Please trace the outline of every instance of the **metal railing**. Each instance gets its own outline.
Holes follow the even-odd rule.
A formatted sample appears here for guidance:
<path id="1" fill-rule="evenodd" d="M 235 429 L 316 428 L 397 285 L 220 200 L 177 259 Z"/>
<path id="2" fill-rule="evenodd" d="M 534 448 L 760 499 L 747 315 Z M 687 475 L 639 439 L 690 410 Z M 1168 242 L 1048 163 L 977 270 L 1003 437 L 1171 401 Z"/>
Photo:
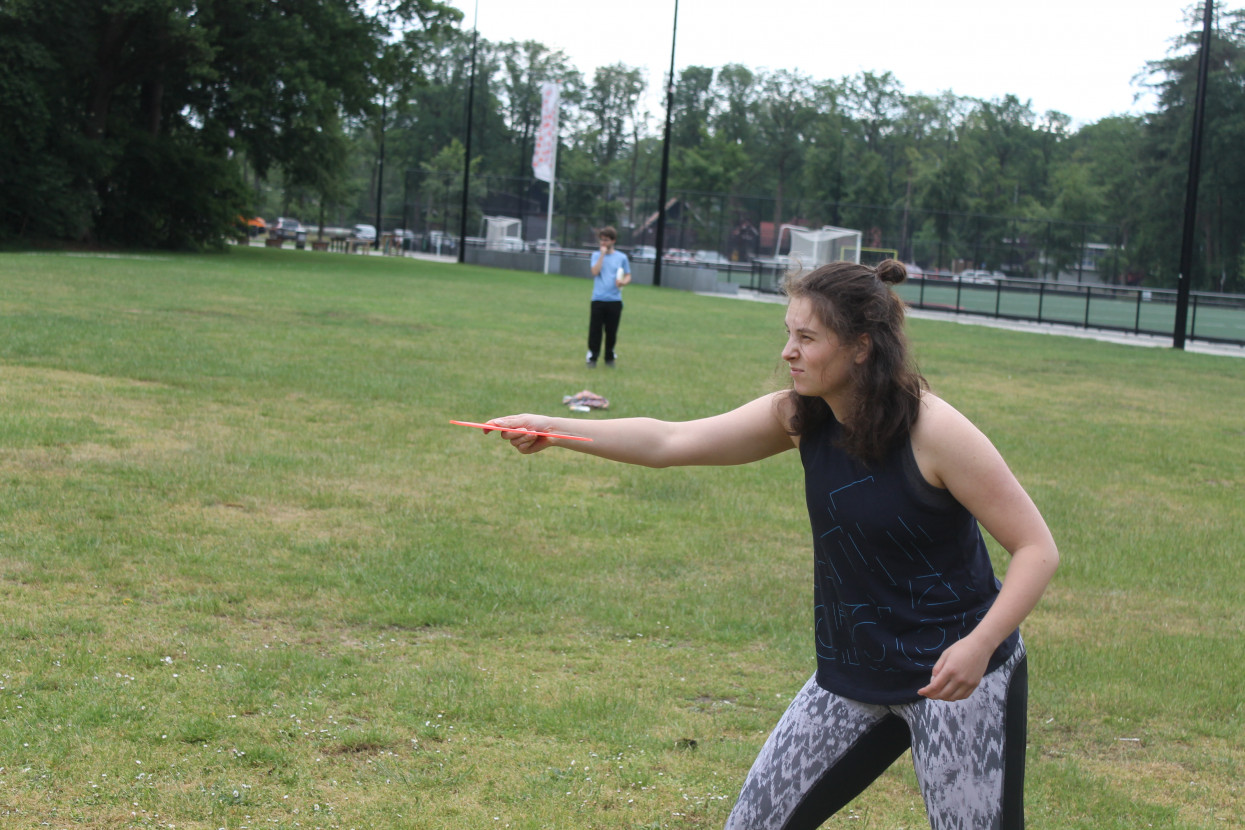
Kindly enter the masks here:
<path id="1" fill-rule="evenodd" d="M 953 278 L 917 277 L 897 287 L 898 295 L 913 308 L 948 311 L 1004 319 L 1050 323 L 1158 336 L 1171 336 L 1174 331 L 1177 292 L 1173 290 L 1070 283 L 1002 278 L 970 281 Z M 1245 346 L 1245 296 L 1191 291 L 1187 339 Z"/>

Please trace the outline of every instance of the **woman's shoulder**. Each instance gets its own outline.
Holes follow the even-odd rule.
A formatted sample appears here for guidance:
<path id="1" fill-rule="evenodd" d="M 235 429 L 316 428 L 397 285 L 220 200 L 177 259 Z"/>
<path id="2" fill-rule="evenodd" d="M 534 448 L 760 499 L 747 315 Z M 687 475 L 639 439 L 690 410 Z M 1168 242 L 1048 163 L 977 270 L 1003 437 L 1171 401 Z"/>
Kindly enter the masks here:
<path id="1" fill-rule="evenodd" d="M 968 419 L 953 406 L 932 392 L 926 390 L 921 393 L 921 407 L 913 430 L 914 434 L 918 431 L 926 432 L 933 431 L 941 431 L 947 428 L 968 423 Z"/>
<path id="2" fill-rule="evenodd" d="M 785 425 L 790 425 L 791 419 L 795 413 L 795 406 L 791 389 L 773 391 L 761 397 L 768 400 L 773 408 L 776 416 L 780 418 Z"/>
<path id="3" fill-rule="evenodd" d="M 922 395 L 920 412 L 911 432 L 912 450 L 920 469 L 930 483 L 943 488 L 949 465 L 960 465 L 984 452 L 993 452 L 993 448 L 986 436 L 964 415 L 949 403 L 926 390 Z"/>
<path id="4" fill-rule="evenodd" d="M 922 395 L 920 412 L 912 430 L 913 440 L 952 446 L 981 435 L 980 430 L 972 423 L 970 419 L 949 403 L 930 392 L 926 391 Z"/>
<path id="5" fill-rule="evenodd" d="M 791 437 L 794 446 L 798 448 L 799 444 L 799 435 L 794 432 L 794 426 L 796 418 L 796 404 L 791 390 L 780 390 L 762 396 L 761 400 L 766 400 L 774 417 L 785 433 Z"/>

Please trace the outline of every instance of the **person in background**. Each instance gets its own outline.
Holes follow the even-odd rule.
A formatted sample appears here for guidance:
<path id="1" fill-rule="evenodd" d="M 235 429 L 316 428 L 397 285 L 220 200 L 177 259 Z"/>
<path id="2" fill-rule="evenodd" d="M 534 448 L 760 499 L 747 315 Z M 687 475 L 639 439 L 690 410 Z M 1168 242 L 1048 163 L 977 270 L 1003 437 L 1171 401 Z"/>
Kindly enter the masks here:
<path id="1" fill-rule="evenodd" d="M 601 354 L 602 340 L 604 334 L 605 362 L 607 367 L 614 367 L 617 356 L 615 350 L 623 305 L 620 289 L 631 281 L 631 271 L 629 259 L 625 253 L 616 250 L 617 232 L 612 226 L 601 228 L 598 234 L 600 249 L 592 255 L 590 267 L 594 282 L 591 300 L 590 321 L 586 362 L 587 368 L 595 368 Z"/>
<path id="2" fill-rule="evenodd" d="M 756 758 L 726 824 L 727 830 L 812 830 L 852 800 L 906 751 L 910 750 L 932 830 L 1021 830 L 1027 707 L 1027 653 L 1018 628 L 1048 586 L 1058 564 L 1058 549 L 1040 512 L 988 438 L 951 405 L 934 395 L 911 361 L 903 328 L 904 305 L 891 288 L 907 277 L 903 264 L 888 259 L 876 267 L 834 262 L 787 282 L 786 343 L 781 354 L 789 370 L 791 389 L 765 395 L 728 412 L 684 423 L 635 418 L 594 421 L 523 414 L 489 421 L 521 454 L 558 446 L 621 462 L 653 467 L 745 464 L 793 449 L 801 455 L 814 552 L 813 611 L 816 671 L 800 689 Z M 981 527 L 1010 554 L 1005 580 L 995 578 Z M 579 435 L 592 442 L 507 432 L 508 428 Z"/>

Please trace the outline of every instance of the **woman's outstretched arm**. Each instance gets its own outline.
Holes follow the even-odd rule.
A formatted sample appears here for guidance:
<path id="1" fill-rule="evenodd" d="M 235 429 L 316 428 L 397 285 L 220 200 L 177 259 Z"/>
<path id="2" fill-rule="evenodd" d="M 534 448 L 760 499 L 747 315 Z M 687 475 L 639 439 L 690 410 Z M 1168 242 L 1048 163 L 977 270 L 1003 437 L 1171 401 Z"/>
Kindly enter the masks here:
<path id="1" fill-rule="evenodd" d="M 673 422 L 647 418 L 588 420 L 527 414 L 506 416 L 489 420 L 515 448 L 526 455 L 552 446 L 558 446 L 616 461 L 650 467 L 729 465 L 744 464 L 771 456 L 796 446 L 785 428 L 789 416 L 785 393 L 774 393 L 756 399 L 730 412 L 692 421 Z M 553 432 L 590 438 L 591 442 L 542 437 L 506 431 L 507 427 Z"/>

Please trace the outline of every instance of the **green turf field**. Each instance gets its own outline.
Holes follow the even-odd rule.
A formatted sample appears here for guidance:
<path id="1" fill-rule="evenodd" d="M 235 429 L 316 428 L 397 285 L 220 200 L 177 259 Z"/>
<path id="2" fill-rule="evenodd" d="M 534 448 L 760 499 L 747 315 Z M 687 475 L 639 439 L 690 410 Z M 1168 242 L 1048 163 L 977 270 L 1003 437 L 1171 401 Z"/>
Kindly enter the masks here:
<path id="1" fill-rule="evenodd" d="M 392 258 L 243 248 L 221 256 L 0 255 L 0 827 L 353 828 L 720 828 L 759 745 L 813 666 L 809 534 L 795 453 L 743 468 L 644 470 L 557 451 L 521 458 L 493 436 L 447 424 L 519 411 L 563 411 L 561 397 L 588 388 L 612 400 L 610 416 L 704 417 L 781 385 L 782 307 L 637 286 L 627 288 L 617 370 L 583 368 L 588 281 Z M 1025 630 L 1031 664 L 1028 814 L 1030 828 L 1225 828 L 1244 824 L 1241 668 L 1245 663 L 1245 614 L 1240 575 L 1245 506 L 1245 365 L 1238 359 L 916 320 L 911 338 L 931 385 L 990 434 L 1046 515 L 1061 547 L 1063 567 Z M 906 760 L 826 826 L 840 828 L 922 828 L 926 821 Z"/>

